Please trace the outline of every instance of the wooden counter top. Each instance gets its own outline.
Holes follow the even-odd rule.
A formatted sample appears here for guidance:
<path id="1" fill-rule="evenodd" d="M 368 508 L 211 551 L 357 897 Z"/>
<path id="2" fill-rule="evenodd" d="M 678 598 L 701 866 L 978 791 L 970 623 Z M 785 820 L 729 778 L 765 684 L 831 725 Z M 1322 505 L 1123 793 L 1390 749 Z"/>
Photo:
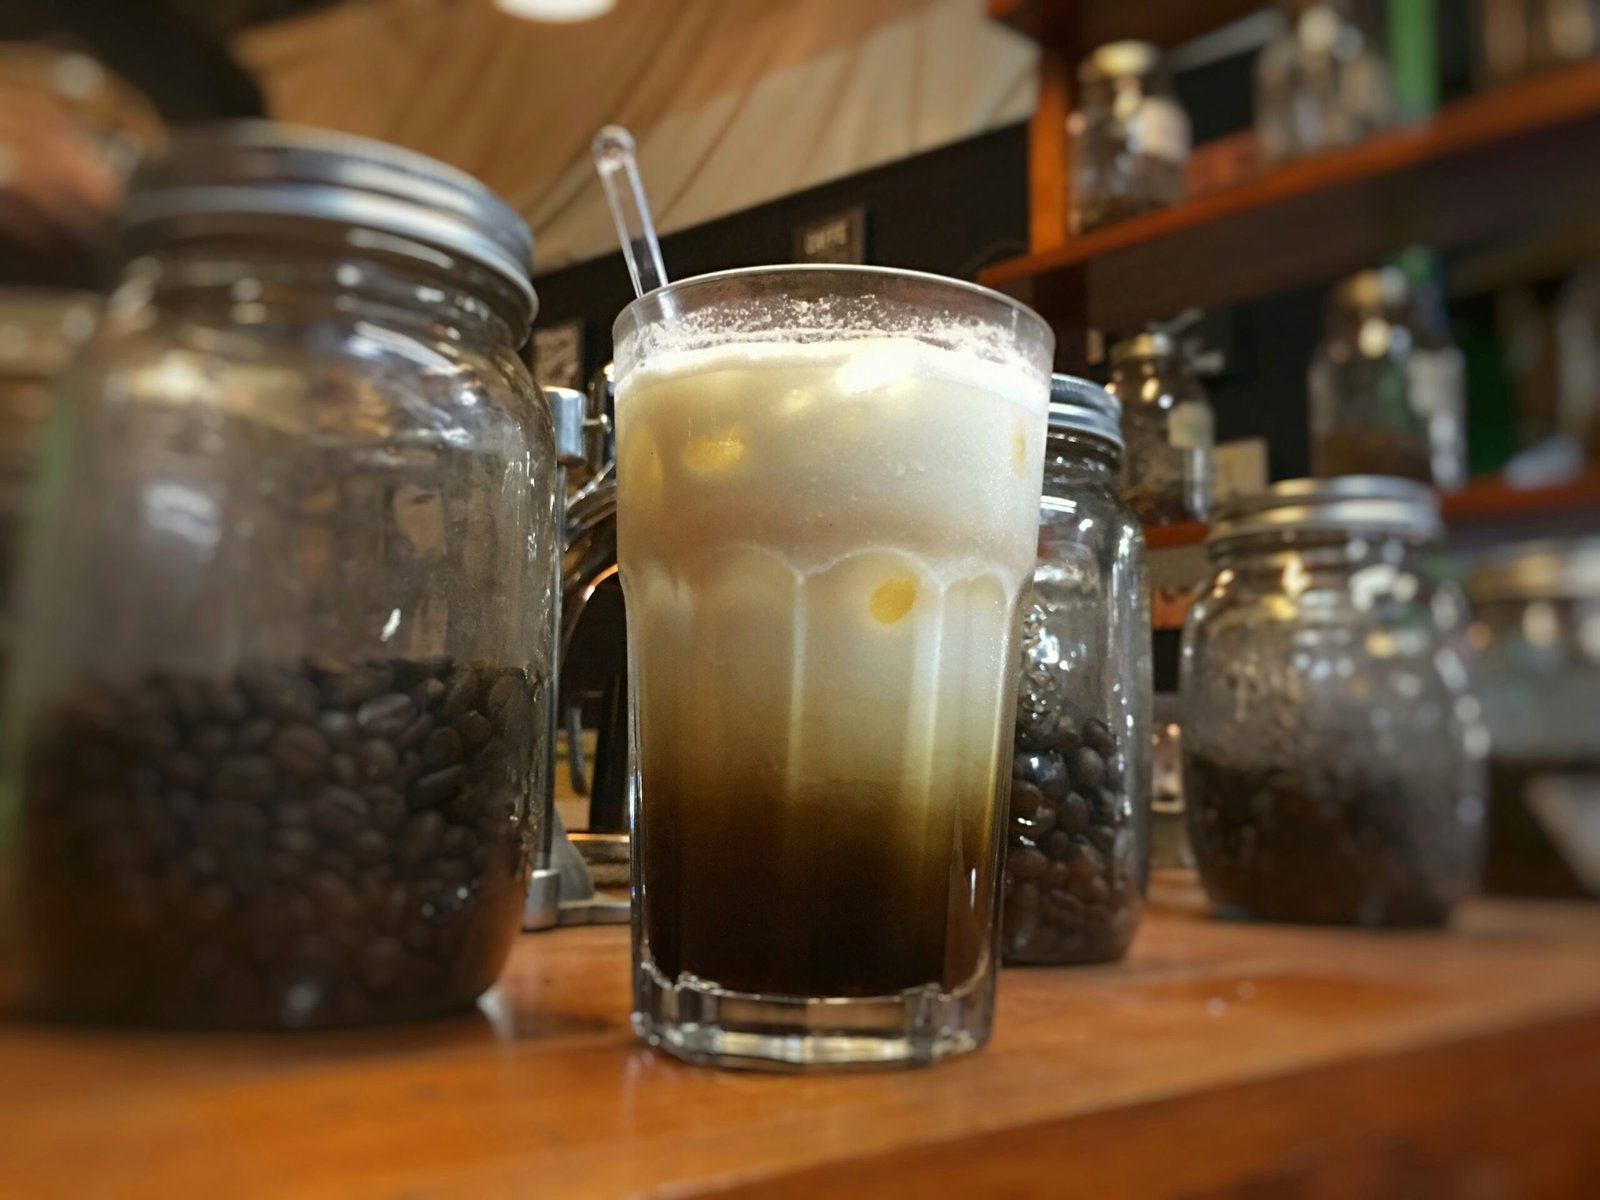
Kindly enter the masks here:
<path id="1" fill-rule="evenodd" d="M 636 1045 L 626 1027 L 627 931 L 581 927 L 523 937 L 487 1013 L 424 1025 L 338 1033 L 240 1037 L 147 1035 L 22 1024 L 0 1024 L 0 1196 L 42 1200 L 123 1197 L 437 1198 L 750 1195 L 863 1196 L 1262 1195 L 1577 1195 L 1600 1176 L 1600 908 L 1476 901 L 1452 934 L 1383 934 L 1227 924 L 1158 902 L 1126 963 L 1100 968 L 1010 970 L 1003 975 L 996 1037 L 981 1053 L 914 1072 L 799 1077 L 732 1073 L 682 1065 Z"/>

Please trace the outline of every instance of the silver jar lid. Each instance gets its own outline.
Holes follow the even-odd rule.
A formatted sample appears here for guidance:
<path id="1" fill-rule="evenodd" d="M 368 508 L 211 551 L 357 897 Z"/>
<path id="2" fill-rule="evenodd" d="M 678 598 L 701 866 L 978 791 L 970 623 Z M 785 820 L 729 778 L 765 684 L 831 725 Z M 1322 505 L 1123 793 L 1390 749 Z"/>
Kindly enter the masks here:
<path id="1" fill-rule="evenodd" d="M 1141 78 L 1154 72 L 1162 63 L 1160 48 L 1150 42 L 1129 39 L 1107 43 L 1098 47 L 1079 64 L 1079 79 L 1086 83 L 1120 79 Z"/>
<path id="2" fill-rule="evenodd" d="M 1063 374 L 1052 374 L 1051 381 L 1048 426 L 1051 432 L 1077 433 L 1090 435 L 1105 440 L 1121 451 L 1124 445 L 1120 424 L 1121 408 L 1119 401 L 1102 387 L 1082 378 Z"/>
<path id="3" fill-rule="evenodd" d="M 1495 552 L 1480 562 L 1469 577 L 1468 596 L 1474 602 L 1551 600 L 1600 598 L 1600 538 L 1591 537 L 1566 541 L 1544 540 L 1514 545 Z"/>
<path id="4" fill-rule="evenodd" d="M 1209 546 L 1255 534 L 1294 532 L 1334 532 L 1354 534 L 1387 534 L 1425 538 L 1439 537 L 1443 530 L 1437 496 L 1430 487 L 1412 480 L 1388 476 L 1356 475 L 1322 479 L 1298 479 L 1278 482 L 1262 492 L 1222 502 L 1215 513 L 1207 541 Z"/>
<path id="5" fill-rule="evenodd" d="M 214 231 L 239 218 L 277 217 L 325 222 L 391 234 L 471 260 L 504 279 L 526 303 L 530 322 L 536 302 L 530 278 L 534 238 L 525 222 L 488 187 L 470 175 L 421 154 L 379 141 L 335 132 L 264 121 L 237 121 L 195 127 L 176 136 L 163 153 L 147 161 L 134 177 L 119 220 L 123 240 L 136 252 L 154 239 Z"/>
<path id="6" fill-rule="evenodd" d="M 1121 340 L 1113 344 L 1109 352 L 1109 358 L 1114 366 L 1131 360 L 1174 357 L 1178 350 L 1176 339 L 1169 333 L 1162 331 L 1147 331 Z"/>

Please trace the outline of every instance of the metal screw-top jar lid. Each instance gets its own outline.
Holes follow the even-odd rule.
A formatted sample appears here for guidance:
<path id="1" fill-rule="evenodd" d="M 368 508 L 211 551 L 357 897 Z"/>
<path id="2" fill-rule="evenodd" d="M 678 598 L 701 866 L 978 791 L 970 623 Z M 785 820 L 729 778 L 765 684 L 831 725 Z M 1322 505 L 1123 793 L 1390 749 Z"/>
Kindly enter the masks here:
<path id="1" fill-rule="evenodd" d="M 314 220 L 390 234 L 468 259 L 501 277 L 525 301 L 530 322 L 536 302 L 530 280 L 533 238 L 525 222 L 489 188 L 470 175 L 420 154 L 373 139 L 265 121 L 239 121 L 196 127 L 175 137 L 164 153 L 147 161 L 135 175 L 119 219 L 125 250 L 137 254 L 153 240 L 224 230 L 243 219 L 276 218 Z"/>
<path id="2" fill-rule="evenodd" d="M 1600 537 L 1566 541 L 1543 540 L 1511 546 L 1493 553 L 1477 566 L 1468 580 L 1468 595 L 1473 602 L 1590 599 L 1600 598 Z"/>
<path id="3" fill-rule="evenodd" d="M 1053 374 L 1051 380 L 1048 426 L 1051 432 L 1081 433 L 1103 439 L 1121 450 L 1124 444 L 1120 426 L 1121 408 L 1119 401 L 1102 387 L 1082 378 L 1063 374 Z"/>
<path id="4" fill-rule="evenodd" d="M 1124 78 L 1138 78 L 1149 74 L 1161 64 L 1160 49 L 1152 43 L 1130 39 L 1106 43 L 1098 47 L 1079 64 L 1079 78 L 1087 83 Z"/>
<path id="5" fill-rule="evenodd" d="M 1386 476 L 1364 475 L 1319 479 L 1298 479 L 1279 482 L 1262 492 L 1224 502 L 1214 514 L 1207 545 L 1263 533 L 1332 532 L 1355 534 L 1386 534 L 1424 538 L 1438 537 L 1443 530 L 1436 494 L 1425 485 L 1408 479 Z"/>
<path id="6" fill-rule="evenodd" d="M 1178 350 L 1177 341 L 1171 334 L 1163 331 L 1147 331 L 1123 339 L 1113 344 L 1109 352 L 1109 358 L 1114 365 L 1133 360 L 1176 356 Z"/>

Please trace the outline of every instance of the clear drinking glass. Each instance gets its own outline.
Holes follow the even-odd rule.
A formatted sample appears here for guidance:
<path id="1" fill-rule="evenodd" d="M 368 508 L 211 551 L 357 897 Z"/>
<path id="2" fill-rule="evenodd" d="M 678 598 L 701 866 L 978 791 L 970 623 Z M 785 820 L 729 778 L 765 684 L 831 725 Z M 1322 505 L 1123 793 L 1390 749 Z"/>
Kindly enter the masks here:
<path id="1" fill-rule="evenodd" d="M 616 322 L 619 563 L 628 605 L 638 791 L 634 805 L 635 1030 L 680 1057 L 722 1064 L 804 1067 L 924 1062 L 980 1046 L 991 1028 L 999 858 L 1016 684 L 1018 603 L 1034 567 L 1053 336 L 1032 311 L 985 289 L 916 273 L 866 268 L 774 267 L 699 277 L 649 293 Z"/>

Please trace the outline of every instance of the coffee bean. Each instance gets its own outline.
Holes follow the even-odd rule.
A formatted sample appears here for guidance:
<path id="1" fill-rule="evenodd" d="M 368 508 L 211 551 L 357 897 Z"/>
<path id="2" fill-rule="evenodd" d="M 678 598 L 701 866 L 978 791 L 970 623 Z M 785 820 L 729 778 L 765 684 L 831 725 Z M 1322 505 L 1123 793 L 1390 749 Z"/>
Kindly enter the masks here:
<path id="1" fill-rule="evenodd" d="M 518 912 L 515 900 L 525 866 L 521 807 L 531 758 L 527 675 L 438 659 L 351 664 L 318 657 L 291 669 L 257 665 L 227 680 L 202 680 L 166 674 L 124 688 L 75 691 L 40 715 L 25 753 L 26 851 L 40 867 L 29 876 L 37 910 L 69 914 L 82 974 L 66 960 L 51 987 L 83 1008 L 195 1023 L 310 1024 L 420 1011 L 480 979 Z"/>
<path id="2" fill-rule="evenodd" d="M 1106 723 L 1092 718 L 1083 723 L 1082 738 L 1083 744 L 1097 753 L 1103 758 L 1108 757 L 1116 751 L 1116 743 Z"/>
<path id="3" fill-rule="evenodd" d="M 418 709 L 424 711 L 430 711 L 437 709 L 447 690 L 443 681 L 437 678 L 428 678 L 412 687 L 408 694 Z"/>
<path id="4" fill-rule="evenodd" d="M 422 761 L 426 767 L 434 769 L 459 763 L 464 753 L 464 746 L 459 732 L 453 728 L 437 729 L 427 738 L 422 750 Z"/>
<path id="5" fill-rule="evenodd" d="M 436 811 L 427 811 L 412 817 L 401 830 L 397 843 L 398 857 L 404 865 L 415 866 L 435 853 L 446 826 L 445 818 Z"/>
<path id="6" fill-rule="evenodd" d="M 313 684 L 301 675 L 269 669 L 252 669 L 241 674 L 242 688 L 256 708 L 265 715 L 285 720 L 299 720 L 309 722 L 315 719 L 319 707 L 317 691 Z"/>
<path id="7" fill-rule="evenodd" d="M 327 709 L 318 714 L 316 726 L 334 747 L 342 749 L 353 746 L 356 739 L 356 725 L 354 716 L 347 711 L 336 709 Z"/>
<path id="8" fill-rule="evenodd" d="M 451 672 L 446 683 L 446 691 L 440 707 L 441 718 L 454 720 L 466 714 L 475 704 L 480 693 L 480 686 L 477 674 L 471 667 L 461 666 Z"/>
<path id="9" fill-rule="evenodd" d="M 1041 911 L 1046 920 L 1060 926 L 1076 926 L 1081 923 L 1087 911 L 1086 905 L 1069 891 L 1057 886 L 1044 891 L 1041 900 Z"/>
<path id="10" fill-rule="evenodd" d="M 493 736 L 493 727 L 485 717 L 476 712 L 469 712 L 456 719 L 452 727 L 458 735 L 468 753 L 475 753 L 487 744 Z"/>
<path id="11" fill-rule="evenodd" d="M 389 840 L 378 829 L 368 828 L 357 833 L 350 843 L 351 853 L 357 862 L 370 866 L 387 860 L 390 854 Z"/>
<path id="12" fill-rule="evenodd" d="M 1083 832 L 1089 826 L 1091 813 L 1090 805 L 1082 796 L 1071 792 L 1059 806 L 1058 819 L 1058 827 L 1067 833 L 1074 834 Z"/>
<path id="13" fill-rule="evenodd" d="M 1072 837 L 1058 828 L 1047 837 L 1043 847 L 1048 857 L 1059 862 L 1068 859 L 1071 855 L 1073 844 Z"/>
<path id="14" fill-rule="evenodd" d="M 1043 874 L 1048 864 L 1046 856 L 1035 847 L 1024 846 L 1019 848 L 1014 847 L 1008 856 L 1007 865 L 1018 880 L 1026 881 L 1035 879 Z"/>
<path id="15" fill-rule="evenodd" d="M 207 724 L 198 728 L 191 741 L 194 751 L 208 758 L 215 758 L 228 753 L 233 747 L 233 734 L 229 727 L 216 724 Z"/>
<path id="16" fill-rule="evenodd" d="M 406 750 L 417 744 L 431 732 L 434 724 L 433 719 L 428 713 L 421 713 L 394 738 L 396 748 Z"/>
<path id="17" fill-rule="evenodd" d="M 209 769 L 204 759 L 198 755 L 187 751 L 175 751 L 161 757 L 160 764 L 164 773 L 169 780 L 183 788 L 195 788 L 201 785 L 209 773 Z"/>
<path id="18" fill-rule="evenodd" d="M 402 693 L 388 692 L 365 701 L 356 711 L 357 726 L 369 736 L 382 737 L 395 737 L 411 723 L 415 715 L 414 707 L 409 697 Z"/>
<path id="19" fill-rule="evenodd" d="M 1035 785 L 1047 796 L 1058 800 L 1064 797 L 1068 791 L 1066 771 L 1059 757 L 1052 752 L 1018 752 L 1014 757 L 1013 774 Z"/>
<path id="20" fill-rule="evenodd" d="M 1049 710 L 1031 711 L 1019 706 L 1016 719 L 1016 749 L 1033 752 L 1051 749 L 1051 739 L 1056 723 L 1055 715 Z"/>
<path id="21" fill-rule="evenodd" d="M 478 839 L 470 828 L 460 825 L 452 825 L 445 833 L 440 844 L 440 853 L 447 857 L 467 857 L 476 847 Z"/>
<path id="22" fill-rule="evenodd" d="M 293 723 L 282 726 L 268 744 L 268 752 L 273 761 L 288 775 L 303 779 L 314 779 L 324 771 L 333 749 L 326 737 L 314 727 L 306 724 Z"/>
<path id="23" fill-rule="evenodd" d="M 1064 760 L 1076 752 L 1081 744 L 1080 732 L 1077 723 L 1069 716 L 1063 713 L 1057 719 L 1048 739 L 1047 748 L 1052 749 L 1062 756 Z"/>
<path id="24" fill-rule="evenodd" d="M 362 778 L 371 781 L 387 780 L 396 773 L 399 763 L 399 754 L 391 742 L 377 738 L 369 738 L 361 743 L 356 752 L 356 764 Z"/>
<path id="25" fill-rule="evenodd" d="M 319 689 L 324 700 L 331 706 L 342 708 L 355 708 L 388 691 L 394 680 L 394 672 L 387 664 L 376 663 L 350 666 L 343 670 L 328 673 L 319 681 Z"/>
<path id="26" fill-rule="evenodd" d="M 308 877 L 306 888 L 320 915 L 329 922 L 353 921 L 362 913 L 362 905 L 358 893 L 339 876 L 330 871 L 322 870 Z"/>
<path id="27" fill-rule="evenodd" d="M 1068 764 L 1068 769 L 1074 789 L 1083 792 L 1098 789 L 1105 780 L 1106 772 L 1105 763 L 1100 754 L 1085 745 L 1073 755 Z"/>
<path id="28" fill-rule="evenodd" d="M 1098 878 L 1103 874 L 1106 865 L 1102 856 L 1088 843 L 1077 843 L 1067 860 L 1070 877 L 1078 884 L 1093 878 Z"/>
<path id="29" fill-rule="evenodd" d="M 1118 834 L 1112 827 L 1105 825 L 1099 825 L 1090 829 L 1087 833 L 1089 840 L 1098 850 L 1107 855 L 1111 854 L 1116 844 Z"/>
<path id="30" fill-rule="evenodd" d="M 312 797 L 311 818 L 313 826 L 326 835 L 341 838 L 351 836 L 369 824 L 369 813 L 366 801 L 359 794 L 342 787 L 331 785 L 322 788 Z"/>
<path id="31" fill-rule="evenodd" d="M 1070 874 L 1066 863 L 1052 856 L 1052 860 L 1048 864 L 1045 871 L 1040 880 L 1041 886 L 1047 889 L 1052 888 L 1067 888 L 1070 883 Z M 1065 842 L 1070 842 L 1065 835 L 1054 834 L 1050 840 L 1054 841 L 1058 837 Z"/>
<path id="32" fill-rule="evenodd" d="M 1041 795 L 1040 803 L 1027 818 L 1013 818 L 1013 831 L 1030 838 L 1036 843 L 1041 842 L 1055 827 L 1057 818 L 1055 804 Z"/>
<path id="33" fill-rule="evenodd" d="M 257 799 L 268 795 L 277 785 L 277 771 L 272 760 L 263 755 L 237 754 L 222 758 L 209 776 L 206 787 L 217 796 Z"/>

